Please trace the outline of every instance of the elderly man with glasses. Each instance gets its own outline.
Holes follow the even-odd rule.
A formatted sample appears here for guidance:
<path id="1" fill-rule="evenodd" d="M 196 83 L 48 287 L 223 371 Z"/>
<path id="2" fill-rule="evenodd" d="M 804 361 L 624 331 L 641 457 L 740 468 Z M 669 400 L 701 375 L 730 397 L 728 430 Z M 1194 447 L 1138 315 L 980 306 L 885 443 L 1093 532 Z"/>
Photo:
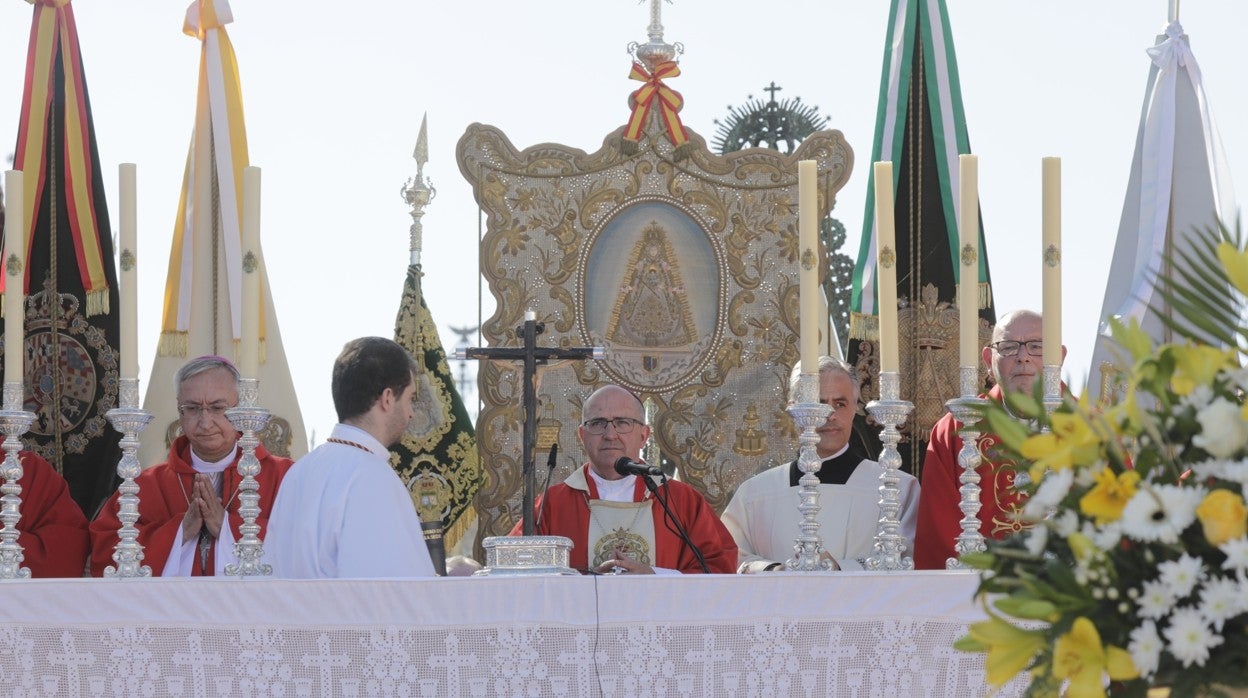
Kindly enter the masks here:
<path id="1" fill-rule="evenodd" d="M 242 451 L 237 444 L 240 435 L 225 416 L 226 410 L 238 405 L 239 370 L 229 361 L 221 356 L 203 356 L 187 362 L 174 377 L 181 435 L 171 444 L 168 461 L 144 470 L 136 480 L 140 488 L 138 540 L 144 547 L 144 562 L 158 576 L 208 576 L 222 574 L 226 565 L 234 562 L 234 545 L 242 520 L 239 514 L 238 488 L 242 478 L 236 469 Z M 114 493 L 91 524 L 91 573 L 98 577 L 109 564 L 119 536 L 118 493 Z M 269 453 L 262 445 L 255 450 L 262 467 L 258 479 L 261 513 L 257 520 L 263 537 L 279 484 L 293 461 Z"/>
<path id="2" fill-rule="evenodd" d="M 961 468 L 956 461 L 963 442 L 957 431 L 963 426 L 947 413 L 932 429 L 923 466 L 914 559 L 917 569 L 945 569 L 947 559 L 955 556 L 955 539 L 961 532 L 960 521 L 963 515 L 958 508 Z M 1002 400 L 1003 388 L 1013 392 L 1031 392 L 1042 376 L 1042 319 L 1039 313 L 1028 310 L 1015 310 L 1000 318 L 993 332 L 992 343 L 982 349 L 982 358 L 995 382 L 986 397 L 998 402 Z M 1017 516 L 1022 507 L 1024 495 L 1016 488 L 1016 475 L 1020 469 L 1015 463 L 1001 459 L 994 449 L 1000 438 L 993 433 L 982 433 L 976 442 L 983 459 L 978 471 L 980 478 L 980 532 L 985 536 L 999 539 L 1023 528 Z M 1064 361 L 1066 350 L 1064 346 L 1061 353 Z"/>
<path id="3" fill-rule="evenodd" d="M 643 405 L 633 393 L 613 384 L 596 390 L 585 402 L 578 435 L 589 461 L 562 483 L 552 487 L 538 502 L 537 534 L 565 536 L 573 541 L 569 564 L 584 573 L 614 573 L 671 574 L 703 572 L 732 573 L 736 568 L 737 548 L 730 534 L 700 493 L 685 483 L 667 480 L 661 476 L 618 472 L 616 465 L 622 460 L 641 463 L 640 451 L 652 432 L 644 420 Z M 656 498 L 661 498 L 672 511 L 670 517 Z M 511 535 L 520 535 L 522 524 L 517 524 Z M 654 487 L 648 487 L 642 478 L 649 478 Z"/>

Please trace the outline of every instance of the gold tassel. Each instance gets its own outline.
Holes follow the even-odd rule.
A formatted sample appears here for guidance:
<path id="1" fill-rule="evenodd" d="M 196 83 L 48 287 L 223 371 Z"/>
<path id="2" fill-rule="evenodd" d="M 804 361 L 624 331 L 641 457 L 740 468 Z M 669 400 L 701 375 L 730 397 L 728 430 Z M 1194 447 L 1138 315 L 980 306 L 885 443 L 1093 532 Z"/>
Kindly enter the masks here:
<path id="1" fill-rule="evenodd" d="M 189 346 L 189 340 L 188 333 L 176 331 L 167 331 L 162 333 L 158 342 L 158 355 L 163 356 L 167 356 L 186 357 Z"/>
<path id="2" fill-rule="evenodd" d="M 849 334 L 851 339 L 877 341 L 879 340 L 879 318 L 875 315 L 871 315 L 855 312 L 851 312 Z"/>
<path id="3" fill-rule="evenodd" d="M 990 308 L 992 301 L 991 288 L 990 283 L 982 282 L 978 284 L 978 306 L 981 310 Z"/>
<path id="4" fill-rule="evenodd" d="M 639 142 L 633 141 L 623 138 L 621 138 L 619 149 L 622 154 L 629 156 L 635 155 L 639 149 Z"/>
<path id="5" fill-rule="evenodd" d="M 88 292 L 86 296 L 87 304 L 87 317 L 103 314 L 108 314 L 110 311 L 110 306 L 108 288 L 101 290 Z"/>
<path id="6" fill-rule="evenodd" d="M 687 142 L 674 149 L 673 153 L 673 161 L 678 162 L 687 159 L 695 150 L 694 146 L 692 142 Z"/>

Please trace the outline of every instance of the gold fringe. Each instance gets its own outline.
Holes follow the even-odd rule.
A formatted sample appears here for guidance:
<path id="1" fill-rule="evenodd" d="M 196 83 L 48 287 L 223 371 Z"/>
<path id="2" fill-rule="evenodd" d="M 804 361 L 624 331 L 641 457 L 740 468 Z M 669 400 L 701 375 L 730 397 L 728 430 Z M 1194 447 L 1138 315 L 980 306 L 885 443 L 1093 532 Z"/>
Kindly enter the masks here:
<path id="1" fill-rule="evenodd" d="M 188 333 L 176 331 L 167 331 L 162 333 L 158 342 L 158 356 L 167 356 L 186 357 L 189 345 L 189 340 Z"/>
<path id="2" fill-rule="evenodd" d="M 851 312 L 849 332 L 850 339 L 879 341 L 879 319 L 877 315 L 869 315 L 855 312 Z"/>
<path id="3" fill-rule="evenodd" d="M 86 294 L 87 306 L 87 317 L 98 315 L 110 313 L 110 307 L 109 292 L 107 287 L 102 290 L 89 292 Z"/>
<path id="4" fill-rule="evenodd" d="M 978 284 L 978 298 L 979 310 L 987 309 L 992 307 L 992 296 L 990 283 L 982 282 Z"/>
<path id="5" fill-rule="evenodd" d="M 444 530 L 443 535 L 445 550 L 454 550 L 469 528 L 477 519 L 477 515 L 475 509 L 470 506 L 461 515 L 450 527 Z"/>
<path id="6" fill-rule="evenodd" d="M 267 362 L 267 341 L 263 338 L 259 339 L 258 358 L 258 363 L 262 365 Z M 233 355 L 232 359 L 236 365 L 241 364 L 241 340 L 236 339 L 232 341 L 233 347 Z"/>

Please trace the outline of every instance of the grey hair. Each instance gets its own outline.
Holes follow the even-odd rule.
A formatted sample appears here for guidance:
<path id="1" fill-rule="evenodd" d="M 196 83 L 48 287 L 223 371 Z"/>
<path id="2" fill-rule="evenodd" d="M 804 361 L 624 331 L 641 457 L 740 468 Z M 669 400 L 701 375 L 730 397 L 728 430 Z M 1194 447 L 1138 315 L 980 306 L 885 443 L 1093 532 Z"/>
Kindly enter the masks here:
<path id="1" fill-rule="evenodd" d="M 1026 319 L 1033 319 L 1037 322 L 1042 322 L 1042 317 L 1040 313 L 1029 309 L 1017 309 L 1008 312 L 999 318 L 993 329 L 992 338 L 993 342 L 1001 341 L 1007 328 L 1017 320 Z"/>
<path id="2" fill-rule="evenodd" d="M 180 394 L 181 388 L 184 383 L 194 377 L 209 371 L 219 369 L 226 370 L 232 376 L 236 390 L 241 376 L 237 368 L 230 360 L 218 355 L 204 355 L 191 360 L 182 366 L 175 374 L 174 380 L 175 398 Z"/>
<path id="3" fill-rule="evenodd" d="M 841 373 L 847 376 L 854 387 L 854 402 L 857 403 L 860 397 L 860 384 L 855 374 L 854 368 L 846 362 L 831 356 L 824 355 L 819 357 L 817 365 L 820 376 L 831 373 Z M 800 363 L 794 366 L 790 376 L 789 390 L 790 400 L 795 396 L 801 372 L 801 367 Z"/>

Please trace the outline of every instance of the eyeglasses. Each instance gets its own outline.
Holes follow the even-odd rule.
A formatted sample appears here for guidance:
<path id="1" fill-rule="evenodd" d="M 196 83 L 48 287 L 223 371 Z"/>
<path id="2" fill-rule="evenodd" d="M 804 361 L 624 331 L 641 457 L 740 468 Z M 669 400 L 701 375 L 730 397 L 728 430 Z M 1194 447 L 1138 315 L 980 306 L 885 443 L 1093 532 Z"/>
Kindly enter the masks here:
<path id="1" fill-rule="evenodd" d="M 1008 340 L 1004 340 L 989 345 L 1001 356 L 1006 357 L 1013 357 L 1019 355 L 1021 349 L 1025 346 L 1027 354 L 1031 356 L 1042 356 L 1043 352 L 1043 342 L 1040 340 L 1034 340 L 1023 342 Z"/>
<path id="2" fill-rule="evenodd" d="M 605 433 L 608 425 L 614 426 L 616 432 L 620 434 L 626 434 L 632 432 L 635 426 L 643 424 L 641 421 L 630 418 L 621 417 L 612 419 L 600 418 L 596 418 L 584 421 L 582 425 L 589 434 L 596 435 L 600 435 Z"/>
<path id="3" fill-rule="evenodd" d="M 178 405 L 177 409 L 180 415 L 189 419 L 196 420 L 205 414 L 211 418 L 221 418 L 231 406 L 223 402 L 215 402 L 210 404 L 200 404 L 190 403 Z"/>

